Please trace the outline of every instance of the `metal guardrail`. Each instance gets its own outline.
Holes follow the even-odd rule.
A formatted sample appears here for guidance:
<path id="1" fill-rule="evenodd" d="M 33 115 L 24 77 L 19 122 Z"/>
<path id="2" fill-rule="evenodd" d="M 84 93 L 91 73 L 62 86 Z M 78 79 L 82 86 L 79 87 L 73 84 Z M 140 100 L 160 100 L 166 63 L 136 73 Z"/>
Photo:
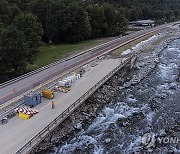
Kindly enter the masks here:
<path id="1" fill-rule="evenodd" d="M 145 30 L 146 31 L 142 30 L 146 33 L 142 34 L 141 35 L 141 31 L 139 36 L 137 36 L 133 37 L 135 38 L 131 38 L 127 41 L 121 44 L 111 48 L 111 49 L 107 51 L 110 52 L 117 49 L 118 48 L 127 44 L 133 41 L 145 36 L 151 33 L 155 32 L 159 30 L 161 30 L 165 28 L 165 26 L 158 26 L 160 27 L 153 28 L 149 31 Z M 114 42 L 119 39 L 115 39 L 115 40 L 108 42 L 111 43 L 109 42 Z M 105 52 L 101 53 L 101 54 L 105 54 L 107 52 L 103 53 Z M 139 32 L 140 31 L 136 32 L 138 35 Z M 102 44 L 101 48 L 103 46 Z M 40 85 L 42 84 L 40 83 L 39 83 Z M 20 93 L 20 91 L 17 92 Z M 106 44 L 108 44 L 107 42 Z"/>
<path id="2" fill-rule="evenodd" d="M 102 57 L 101 56 L 106 54 L 114 50 L 116 50 L 116 49 L 129 43 L 142 37 L 154 32 L 159 30 L 162 29 L 163 29 L 163 27 L 159 27 L 159 28 L 154 29 L 156 30 L 153 29 L 150 31 L 140 35 L 134 38 L 127 41 L 126 42 L 119 45 L 111 49 L 106 52 L 105 52 L 100 55 L 98 55 L 98 57 Z M 22 101 L 22 97 L 21 96 L 18 100 L 14 101 L 14 103 L 19 102 L 17 101 Z M 115 39 L 115 40 L 109 42 L 102 45 L 102 46 L 111 42 L 114 42 L 119 39 Z M 92 60 L 89 61 L 93 61 L 94 57 Z M 90 63 L 88 62 L 86 63 L 85 64 Z M 43 87 L 39 88 L 40 89 Z M 84 65 L 84 63 L 82 64 Z M 45 87 L 47 87 L 46 85 Z M 27 91 L 26 93 L 28 93 Z"/>
<path id="3" fill-rule="evenodd" d="M 15 153 L 17 154 L 25 152 L 26 153 L 33 147 L 41 141 L 42 141 L 43 138 L 57 126 L 57 124 L 61 122 L 66 119 L 71 112 L 72 112 L 80 105 L 94 92 L 114 74 L 122 67 L 131 59 L 133 55 L 126 60 L 125 60 L 123 64 L 121 64 L 117 67 L 111 72 L 107 75 L 95 85 L 83 95 L 75 102 L 62 113 L 55 119 L 43 129 L 35 136 L 28 142 L 19 150 Z M 150 31 L 145 33 L 146 34 L 141 34 L 140 36 L 133 39 L 134 40 L 138 39 L 149 34 L 162 29 L 166 28 L 166 26 L 159 26 L 159 27 Z"/>
<path id="4" fill-rule="evenodd" d="M 135 33 L 139 34 L 139 36 L 135 36 L 134 38 L 131 38 L 127 41 L 126 42 L 116 46 L 117 47 L 113 47 L 110 51 L 109 49 L 108 52 L 112 51 L 116 49 L 129 43 L 133 41 L 134 40 L 138 39 L 145 36 L 149 34 L 163 29 L 166 28 L 167 25 L 173 25 L 171 24 L 167 24 L 162 26 L 152 28 L 149 32 L 149 30 L 143 30 L 144 34 L 143 34 L 139 31 Z M 119 38 L 114 40 L 113 40 L 103 44 L 104 45 L 100 45 L 89 50 L 85 51 L 87 52 L 92 50 L 93 49 L 95 49 L 99 47 L 103 47 L 105 44 L 109 44 L 109 43 L 117 41 L 119 39 L 121 38 Z M 79 55 L 74 55 L 77 56 Z M 175 24 L 174 22 L 173 24 Z M 104 54 L 103 52 L 102 54 Z M 116 43 L 117 45 L 117 42 Z M 41 83 L 40 84 L 41 86 Z"/>
<path id="5" fill-rule="evenodd" d="M 14 112 L 15 108 L 19 107 L 20 106 L 24 105 L 23 98 L 23 96 L 22 96 L 19 98 L 11 104 L 6 106 L 6 107 L 1 110 L 0 111 L 0 119 L 2 119 L 6 117 L 10 114 Z M 35 90 L 32 91 L 34 92 L 38 92 L 43 90 L 44 89 L 50 89 L 57 84 L 58 81 L 64 77 L 68 76 L 69 72 L 67 72 L 63 75 L 62 75 L 59 77 L 55 79 L 49 83 L 46 84 Z M 84 64 L 78 65 L 78 66 L 71 69 L 70 71 L 74 71 L 85 65 L 90 63 L 94 61 L 96 61 L 97 57 L 96 58 L 95 56 L 94 58 L 88 61 L 83 63 Z M 31 91 L 27 91 L 27 92 L 22 95 L 24 95 L 29 93 Z M 107 54 L 104 54 L 99 56 L 98 57 L 102 57 Z"/>
<path id="6" fill-rule="evenodd" d="M 76 101 L 69 107 L 56 118 L 49 124 L 43 129 L 35 136 L 20 149 L 14 154 L 18 154 L 23 153 L 28 153 L 32 148 L 42 141 L 45 136 L 55 129 L 59 123 L 65 120 L 70 114 L 71 113 L 79 106 L 90 96 L 101 86 L 111 77 L 119 70 L 128 62 L 130 61 L 133 55 L 127 59 L 122 63 L 119 65 L 112 71 L 102 79 L 90 89 L 84 94 Z"/>
<path id="7" fill-rule="evenodd" d="M 97 49 L 98 47 L 102 47 L 113 42 L 117 41 L 117 40 L 122 38 L 123 37 L 119 38 L 118 38 L 111 41 L 109 41 L 103 44 L 97 46 L 85 51 L 75 55 L 71 57 L 62 59 L 63 60 L 58 60 L 52 63 L 42 67 L 36 70 L 32 71 L 28 73 L 13 79 L 5 82 L 1 84 L 0 83 L 0 88 L 2 88 L 8 85 L 23 79 L 30 76 L 35 74 L 39 72 L 49 68 L 65 61 L 68 61 L 79 56 L 87 53 L 93 50 L 93 49 Z M 179 22 L 174 22 L 176 23 L 172 24 L 173 25 L 179 24 Z M 161 27 L 163 26 L 159 26 L 159 28 Z M 127 36 L 122 36 L 125 37 Z"/>
<path id="8" fill-rule="evenodd" d="M 49 68 L 56 65 L 66 61 L 68 61 L 72 59 L 87 53 L 95 49 L 99 49 L 97 48 L 102 47 L 118 40 L 119 39 L 123 38 L 122 37 L 120 38 L 115 39 L 111 41 L 109 41 L 107 42 L 94 47 L 87 50 L 79 53 L 75 55 L 68 58 L 65 58 L 61 60 L 58 60 L 52 63 L 42 67 L 33 71 L 29 72 L 25 74 L 10 80 L 0 84 L 0 88 L 2 88 L 8 85 L 23 79 L 30 76 L 40 72 Z M 124 37 L 126 36 L 122 36 Z"/>

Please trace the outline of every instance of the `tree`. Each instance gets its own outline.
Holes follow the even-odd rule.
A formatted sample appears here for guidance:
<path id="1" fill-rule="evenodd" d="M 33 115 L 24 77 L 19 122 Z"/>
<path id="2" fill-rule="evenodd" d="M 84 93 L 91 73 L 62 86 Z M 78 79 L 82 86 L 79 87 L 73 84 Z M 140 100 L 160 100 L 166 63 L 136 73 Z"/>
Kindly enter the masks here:
<path id="1" fill-rule="evenodd" d="M 88 38 L 90 38 L 89 37 L 91 33 L 91 29 L 87 12 L 85 10 L 82 6 L 78 6 L 77 3 L 72 3 L 65 1 L 57 0 L 51 1 L 43 0 L 45 1 L 39 0 L 31 3 L 31 9 L 39 18 L 39 20 L 43 23 L 43 27 L 45 34 L 44 38 L 47 41 L 51 40 L 52 42 L 57 43 L 64 41 L 67 42 L 76 42 L 84 40 Z"/>
<path id="2" fill-rule="evenodd" d="M 28 52 L 26 56 L 27 56 L 27 62 L 32 63 L 33 63 L 37 54 L 39 50 L 38 51 L 39 44 L 40 46 L 41 37 L 43 33 L 42 29 L 41 24 L 37 23 L 37 19 L 33 14 L 29 13 L 22 13 L 15 17 L 13 23 L 17 28 L 19 30 L 22 32 L 23 32 L 25 40 L 28 46 Z"/>
<path id="3" fill-rule="evenodd" d="M 12 78 L 20 74 L 24 73 L 25 69 L 26 71 L 27 60 L 26 62 L 28 51 L 28 45 L 25 40 L 23 32 L 22 32 L 12 25 L 5 29 L 1 29 L 0 38 L 0 61 L 1 65 L 0 70 L 1 73 L 0 78 L 0 82 L 5 81 L 10 78 Z"/>
<path id="4" fill-rule="evenodd" d="M 117 17 L 117 21 L 118 19 L 117 25 L 118 29 L 117 30 L 117 34 L 121 34 L 124 35 L 127 30 L 128 22 L 127 18 L 125 18 L 122 14 L 118 12 Z"/>
<path id="5" fill-rule="evenodd" d="M 10 25 L 8 24 L 12 24 L 11 23 L 14 18 L 14 16 L 15 16 L 20 13 L 20 9 L 15 5 L 11 5 L 10 2 L 9 4 L 7 0 L 1 0 L 0 3 L 0 23 L 6 24 Z"/>
<path id="6" fill-rule="evenodd" d="M 51 1 L 53 0 L 35 0 L 31 1 L 31 2 L 29 6 L 29 11 L 38 17 L 38 21 L 42 24 L 42 26 L 44 33 L 43 37 L 43 41 L 47 42 L 51 39 L 49 35 L 50 34 L 52 34 L 50 25 L 49 25 L 51 22 L 51 16 L 56 16 L 57 14 L 56 9 L 60 10 L 61 9 L 54 4 L 58 4 L 57 0 Z M 55 12 L 52 12 L 53 11 Z M 52 13 L 54 14 L 51 14 Z"/>
<path id="7" fill-rule="evenodd" d="M 105 32 L 107 33 L 104 35 L 109 36 L 113 36 L 117 35 L 117 25 L 118 27 L 117 22 L 118 22 L 117 17 L 117 12 L 116 8 L 112 5 L 108 4 L 104 4 L 106 5 L 103 5 L 104 9 L 104 13 L 105 15 L 107 26 Z"/>
<path id="8" fill-rule="evenodd" d="M 82 41 L 89 38 L 91 34 L 91 28 L 88 15 L 86 11 L 81 7 L 77 5 L 69 5 L 64 11 L 65 18 L 63 23 L 61 24 L 60 29 L 61 27 L 60 31 L 65 34 L 64 37 L 64 41 L 71 42 L 77 42 Z"/>
<path id="9" fill-rule="evenodd" d="M 107 27 L 108 26 L 106 22 L 106 18 L 104 12 L 104 7 L 100 5 L 96 4 L 92 4 L 94 5 L 89 5 L 86 9 L 88 13 L 90 21 L 90 22 L 92 29 L 92 36 L 93 38 L 97 37 L 101 37 L 104 36 L 105 32 L 105 31 Z"/>
<path id="10" fill-rule="evenodd" d="M 128 22 L 126 18 L 124 16 L 119 10 L 120 9 L 115 8 L 114 6 L 109 4 L 102 5 L 104 6 L 104 13 L 106 18 L 106 22 L 108 26 L 106 27 L 106 31 L 105 36 L 116 36 L 122 34 L 126 31 L 126 29 Z"/>

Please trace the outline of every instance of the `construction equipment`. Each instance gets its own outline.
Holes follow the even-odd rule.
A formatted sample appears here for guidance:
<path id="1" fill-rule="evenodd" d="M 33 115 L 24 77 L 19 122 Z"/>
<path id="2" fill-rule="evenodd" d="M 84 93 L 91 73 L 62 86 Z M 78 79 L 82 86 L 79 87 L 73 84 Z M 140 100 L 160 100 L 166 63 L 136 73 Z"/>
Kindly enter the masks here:
<path id="1" fill-rule="evenodd" d="M 29 106 L 32 107 L 33 107 L 39 104 L 40 102 L 41 104 L 41 94 L 39 93 L 33 93 L 31 92 L 30 94 L 24 95 L 24 103 Z"/>
<path id="2" fill-rule="evenodd" d="M 72 89 L 64 87 L 59 86 L 55 86 L 53 89 L 54 92 L 62 92 L 66 93 Z"/>
<path id="3" fill-rule="evenodd" d="M 81 68 L 78 73 L 78 75 L 79 73 L 81 78 L 85 72 L 85 68 Z"/>
<path id="4" fill-rule="evenodd" d="M 76 77 L 77 80 L 80 79 L 81 75 L 80 77 L 80 74 L 77 74 Z"/>
<path id="5" fill-rule="evenodd" d="M 20 112 L 19 111 L 19 116 L 18 114 L 19 118 L 26 120 L 31 118 L 32 116 L 32 115 L 27 114 Z"/>
<path id="6" fill-rule="evenodd" d="M 73 76 L 69 76 L 64 79 L 72 80 L 71 81 L 72 83 L 76 81 L 77 79 L 75 75 L 71 75 Z"/>
<path id="7" fill-rule="evenodd" d="M 54 97 L 54 92 L 48 89 L 42 91 L 42 96 L 49 99 L 53 99 Z"/>
<path id="8" fill-rule="evenodd" d="M 29 119 L 34 115 L 38 113 L 38 110 L 33 109 L 26 107 L 19 107 L 21 108 L 16 108 L 15 110 L 18 114 L 19 118 L 25 119 Z"/>
<path id="9" fill-rule="evenodd" d="M 69 88 L 71 87 L 71 82 L 64 80 L 60 81 L 59 80 L 58 84 L 60 87 L 64 87 Z"/>
<path id="10" fill-rule="evenodd" d="M 70 88 L 72 83 L 79 79 L 80 78 L 80 74 L 78 74 L 74 72 L 73 75 L 67 77 L 62 80 L 58 81 L 58 86 L 62 87 L 63 88 Z"/>
<path id="11" fill-rule="evenodd" d="M 17 108 L 14 110 L 18 113 L 18 117 L 25 120 L 30 119 L 33 115 L 38 113 L 38 110 L 36 110 L 26 107 L 19 107 L 21 108 Z"/>

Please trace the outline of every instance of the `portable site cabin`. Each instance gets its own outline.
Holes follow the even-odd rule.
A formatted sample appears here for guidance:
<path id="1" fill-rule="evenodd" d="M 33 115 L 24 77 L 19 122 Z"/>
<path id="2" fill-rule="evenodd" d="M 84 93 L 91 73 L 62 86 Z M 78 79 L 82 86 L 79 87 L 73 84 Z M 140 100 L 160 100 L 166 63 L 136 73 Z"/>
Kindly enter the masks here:
<path id="1" fill-rule="evenodd" d="M 32 107 L 33 107 L 41 103 L 41 94 L 39 93 L 29 93 L 31 94 L 24 95 L 24 103 L 29 106 Z"/>

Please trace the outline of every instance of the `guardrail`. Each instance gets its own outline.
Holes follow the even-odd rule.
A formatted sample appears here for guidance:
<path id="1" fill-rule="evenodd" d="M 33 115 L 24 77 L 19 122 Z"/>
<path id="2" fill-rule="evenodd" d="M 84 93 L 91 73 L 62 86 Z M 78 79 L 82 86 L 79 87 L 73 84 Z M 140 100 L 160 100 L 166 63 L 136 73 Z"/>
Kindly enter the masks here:
<path id="1" fill-rule="evenodd" d="M 56 118 L 49 124 L 43 129 L 35 136 L 20 149 L 14 154 L 26 153 L 30 152 L 33 147 L 34 147 L 43 140 L 46 136 L 47 135 L 51 132 L 56 128 L 58 124 L 65 120 L 75 109 L 79 106 L 89 97 L 100 87 L 111 77 L 119 70 L 128 62 L 130 61 L 133 55 L 131 57 L 127 58 L 124 62 L 119 65 L 107 75 L 96 84 L 84 94 L 76 101 L 69 107 Z"/>
<path id="2" fill-rule="evenodd" d="M 130 37 L 128 41 L 125 42 L 120 44 L 121 45 L 116 44 L 118 43 L 117 41 L 115 45 L 117 46 L 111 46 L 113 47 L 109 50 L 107 51 L 109 52 L 114 50 L 131 42 L 147 35 L 151 33 L 155 32 L 159 30 L 161 30 L 167 26 L 158 26 L 160 27 L 153 28 L 149 31 L 150 30 L 146 30 L 135 32 L 137 33 L 133 38 Z M 14 96 L 18 94 L 19 95 L 20 95 L 22 91 L 18 91 L 18 92 L 13 94 L 12 96 L 11 94 L 11 99 L 15 97 Z M 110 42 L 114 42 L 119 39 L 114 39 L 116 40 L 111 41 L 108 43 L 105 44 L 109 44 Z M 27 86 L 25 90 L 23 90 L 23 92 L 27 92 L 25 91 L 29 88 Z M 2 98 L 2 103 L 5 99 L 6 102 L 6 98 Z M 37 83 L 41 85 L 43 83 L 39 82 Z M 107 52 L 103 52 L 100 54 L 104 54 Z M 35 87 L 31 87 L 31 89 L 33 88 Z M 136 36 L 138 34 L 140 35 Z M 48 76 L 45 77 L 48 78 Z M 45 80 L 45 79 L 46 78 L 42 79 Z M 55 73 L 57 73 L 56 71 Z M 142 33 L 143 32 L 145 33 Z"/>
<path id="3" fill-rule="evenodd" d="M 164 27 L 160 27 L 158 28 L 154 29 L 156 30 L 152 29 L 151 31 L 147 32 L 145 32 L 145 33 L 135 37 L 136 38 L 132 38 L 127 41 L 126 42 L 116 46 L 117 47 L 114 47 L 106 52 L 101 53 L 101 55 L 97 55 L 100 57 L 103 53 L 103 55 L 108 53 L 116 49 L 129 43 L 142 37 L 154 32 L 159 30 L 163 28 Z M 104 45 L 107 44 L 111 42 L 114 42 L 119 39 L 115 39 L 115 40 L 109 42 L 104 44 Z M 22 98 L 19 98 L 18 101 L 21 101 Z M 139 33 L 138 31 L 137 33 Z"/>
<path id="4" fill-rule="evenodd" d="M 69 107 L 61 114 L 54 120 L 48 125 L 43 129 L 27 143 L 19 150 L 16 153 L 16 154 L 24 152 L 26 148 L 28 152 L 29 151 L 28 148 L 30 149 L 40 142 L 45 136 L 55 128 L 54 124 L 56 124 L 56 125 L 61 122 L 72 112 L 88 98 L 95 90 L 99 87 L 98 84 L 101 85 L 106 81 L 115 73 L 120 69 L 119 67 L 121 66 L 122 67 L 131 57 L 128 59 L 122 64 L 116 68 L 109 74 L 106 76 L 95 85 L 82 96 L 75 102 Z M 160 26 L 157 28 L 152 30 L 145 33 L 146 34 L 142 34 L 139 36 L 134 38 L 133 40 L 135 40 L 147 35 L 154 32 L 162 29 L 166 27 L 167 26 Z M 122 46 L 128 43 L 122 43 L 124 44 L 119 46 Z M 127 41 L 130 42 L 132 41 Z M 113 48 L 112 50 L 114 50 Z M 36 139 L 36 143 L 35 141 Z"/>
<path id="5" fill-rule="evenodd" d="M 116 41 L 122 38 L 123 37 L 119 38 L 118 38 L 111 41 L 109 41 L 105 43 L 92 48 L 83 52 L 80 52 L 80 53 L 68 58 L 65 58 L 61 60 L 58 60 L 52 63 L 42 67 L 36 70 L 32 71 L 28 73 L 13 79 L 5 82 L 1 84 L 0 83 L 0 88 L 2 88 L 8 85 L 23 79 L 35 74 L 49 68 L 65 61 L 68 61 L 72 59 L 87 53 L 93 50 L 93 49 L 97 49 L 98 47 L 102 47 L 106 45 Z M 178 22 L 173 23 L 175 24 L 171 24 L 174 25 L 180 23 Z M 163 26 L 158 26 L 161 27 Z M 125 37 L 127 36 L 122 36 Z M 144 31 L 143 29 L 142 31 Z"/>
<path id="6" fill-rule="evenodd" d="M 128 41 L 117 46 L 111 49 L 104 53 L 102 54 L 106 54 L 106 53 L 116 49 L 122 46 L 127 44 L 128 43 L 132 41 L 140 38 L 156 31 L 160 30 L 164 28 L 164 26 L 160 26 L 160 27 L 155 29 L 151 29 L 151 31 L 147 31 L 146 33 L 142 34 L 141 35 L 129 40 Z M 5 113 L 4 111 L 1 112 L 4 112 L 0 114 L 0 117 L 5 116 L 9 114 L 8 112 L 10 112 L 10 110 L 5 109 Z M 119 39 L 115 39 L 115 40 L 108 42 L 102 45 L 99 46 L 102 46 L 111 42 L 114 42 Z M 18 100 L 19 101 L 23 100 L 22 99 L 22 98 L 21 96 Z M 17 102 L 17 100 L 15 101 L 14 102 L 15 104 Z M 10 106 L 11 109 L 11 104 L 7 106 Z M 12 105 L 15 106 L 17 107 L 17 105 Z M 96 48 L 98 47 L 93 47 Z M 41 86 L 40 89 L 42 88 Z M 53 82 L 55 82 L 54 80 Z"/>
<path id="7" fill-rule="evenodd" d="M 79 106 L 92 94 L 101 86 L 112 76 L 128 62 L 129 62 L 133 55 L 130 55 L 132 56 L 128 58 L 102 79 L 90 89 L 75 102 L 63 112 L 49 124 L 44 128 L 35 136 L 20 149 L 15 154 L 26 153 L 30 152 L 33 147 L 34 147 L 43 140 L 43 138 L 57 127 L 57 125 L 63 121 Z M 154 32 L 162 29 L 166 27 L 167 26 L 159 26 L 159 28 L 157 28 L 146 33 L 136 38 L 137 39 L 144 36 Z"/>
<path id="8" fill-rule="evenodd" d="M 102 47 L 118 40 L 119 39 L 120 39 L 123 37 L 115 39 L 111 41 L 109 41 L 107 42 L 94 47 L 87 50 L 79 53 L 75 55 L 68 58 L 65 58 L 61 60 L 58 60 L 52 63 L 42 67 L 33 71 L 32 71 L 20 76 L 5 82 L 1 84 L 0 85 L 0 89 L 8 85 L 23 79 L 35 74 L 47 69 L 51 67 L 61 63 L 65 61 L 68 61 L 72 59 L 87 53 L 95 49 L 99 49 L 97 48 Z"/>

